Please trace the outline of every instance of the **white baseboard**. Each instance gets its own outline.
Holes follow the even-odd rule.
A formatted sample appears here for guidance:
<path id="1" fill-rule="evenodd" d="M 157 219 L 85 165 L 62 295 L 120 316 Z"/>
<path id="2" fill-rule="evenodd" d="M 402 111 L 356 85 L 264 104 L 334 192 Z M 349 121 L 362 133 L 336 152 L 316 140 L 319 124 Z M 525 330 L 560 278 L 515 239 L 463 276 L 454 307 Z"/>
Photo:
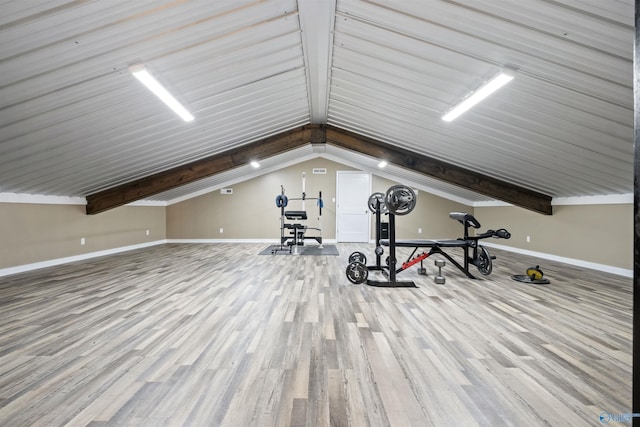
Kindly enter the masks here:
<path id="1" fill-rule="evenodd" d="M 167 239 L 166 243 L 196 243 L 200 244 L 229 243 L 259 243 L 272 244 L 279 243 L 279 239 Z"/>
<path id="2" fill-rule="evenodd" d="M 169 243 L 251 243 L 278 244 L 280 239 L 165 239 L 156 241 L 99 251 L 73 256 L 22 265 L 0 269 L 0 277 L 26 272 L 30 271 L 94 258 L 157 245 Z M 336 244 L 336 239 L 325 239 L 322 243 L 329 244 Z M 317 244 L 315 240 L 311 245 Z"/>
<path id="3" fill-rule="evenodd" d="M 0 269 L 0 277 L 26 272 L 43 268 L 65 264 L 89 259 L 167 243 L 253 243 L 276 244 L 280 243 L 278 239 L 167 239 L 122 247 L 45 261 Z M 627 269 L 565 257 L 506 246 L 487 242 L 481 242 L 484 246 L 535 257 L 564 263 L 609 273 L 626 277 L 633 278 L 633 270 Z M 336 239 L 324 239 L 322 243 L 329 244 L 336 244 Z"/>
<path id="4" fill-rule="evenodd" d="M 275 244 L 279 244 L 281 240 L 277 239 L 169 239 L 165 242 L 170 243 L 236 243 L 254 243 Z M 323 244 L 335 244 L 337 240 L 333 239 L 323 239 Z M 314 240 L 308 240 L 309 245 L 317 245 L 318 243 Z"/>
<path id="5" fill-rule="evenodd" d="M 559 256 L 550 254 L 511 247 L 482 241 L 481 245 L 507 251 L 549 260 L 600 271 L 626 277 L 633 278 L 633 269 L 625 269 L 608 265 L 590 262 L 582 260 Z"/>
<path id="6" fill-rule="evenodd" d="M 167 243 L 165 239 L 156 241 L 122 247 L 99 251 L 87 253 L 79 255 L 32 263 L 8 268 L 0 269 L 0 277 L 26 272 L 43 268 L 65 264 L 89 259 L 128 251 L 157 245 Z"/>

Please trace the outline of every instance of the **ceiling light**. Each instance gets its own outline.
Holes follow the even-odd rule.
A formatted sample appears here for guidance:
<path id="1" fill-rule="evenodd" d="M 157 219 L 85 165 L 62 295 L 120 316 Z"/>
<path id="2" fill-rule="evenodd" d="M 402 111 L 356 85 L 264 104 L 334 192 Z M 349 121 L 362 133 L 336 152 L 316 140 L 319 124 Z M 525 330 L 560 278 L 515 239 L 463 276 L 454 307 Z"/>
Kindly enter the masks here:
<path id="1" fill-rule="evenodd" d="M 253 168 L 257 168 L 256 169 L 260 167 L 260 164 L 256 161 L 251 161 L 250 164 Z"/>
<path id="2" fill-rule="evenodd" d="M 129 67 L 130 73 L 146 86 L 146 87 L 158 97 L 177 114 L 184 120 L 188 122 L 194 120 L 194 118 L 179 101 L 177 101 L 175 97 L 150 74 L 142 64 L 136 64 Z"/>
<path id="3" fill-rule="evenodd" d="M 507 68 L 503 70 L 503 71 L 467 97 L 442 117 L 442 120 L 449 122 L 453 120 L 474 106 L 512 80 L 515 76 L 515 70 Z"/>
<path id="4" fill-rule="evenodd" d="M 388 164 L 387 161 L 382 160 L 378 165 L 379 168 L 384 168 Z"/>

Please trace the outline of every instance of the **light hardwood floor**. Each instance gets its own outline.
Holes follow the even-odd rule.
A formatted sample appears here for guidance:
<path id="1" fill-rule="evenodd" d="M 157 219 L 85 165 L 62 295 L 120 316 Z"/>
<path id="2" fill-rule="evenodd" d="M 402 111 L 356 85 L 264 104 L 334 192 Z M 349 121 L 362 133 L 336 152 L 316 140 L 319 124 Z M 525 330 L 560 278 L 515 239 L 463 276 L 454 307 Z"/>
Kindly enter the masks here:
<path id="1" fill-rule="evenodd" d="M 397 276 L 400 280 L 414 280 L 419 288 L 388 289 L 349 284 L 344 274 L 349 253 L 360 249 L 373 258 L 373 245 L 339 245 L 340 256 L 257 256 L 264 244 L 170 244 L 0 279 L 0 426 L 185 426 L 472 426 L 598 426 L 600 413 L 628 413 L 631 401 L 631 366 L 632 280 L 611 275 L 494 250 L 494 273 L 478 280 L 469 280 L 450 266 L 445 267 L 446 285 L 433 284 L 433 259 L 428 260 L 429 277 L 418 276 L 415 267 Z M 546 286 L 525 285 L 509 279 L 538 261 L 552 283 Z"/>

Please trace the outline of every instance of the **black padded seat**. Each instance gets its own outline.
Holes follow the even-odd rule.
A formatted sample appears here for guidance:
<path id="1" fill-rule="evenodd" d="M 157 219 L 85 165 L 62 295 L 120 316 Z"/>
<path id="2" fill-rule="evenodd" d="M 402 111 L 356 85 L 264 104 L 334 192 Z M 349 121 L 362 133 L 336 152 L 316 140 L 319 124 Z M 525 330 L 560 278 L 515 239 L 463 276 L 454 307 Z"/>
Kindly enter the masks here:
<path id="1" fill-rule="evenodd" d="M 469 242 L 464 240 L 396 240 L 395 245 L 397 247 L 409 247 L 413 248 L 420 247 L 465 247 L 469 245 Z M 384 246 L 389 246 L 390 244 L 388 239 L 380 240 L 380 244 Z"/>
<path id="2" fill-rule="evenodd" d="M 470 226 L 477 229 L 481 227 L 480 223 L 477 220 L 474 216 L 468 213 L 462 212 L 452 212 L 448 214 L 451 219 L 456 220 L 466 226 Z"/>
<path id="3" fill-rule="evenodd" d="M 296 220 L 294 219 L 301 220 L 307 220 L 307 212 L 305 211 L 285 211 L 284 214 L 287 219 L 292 220 Z"/>

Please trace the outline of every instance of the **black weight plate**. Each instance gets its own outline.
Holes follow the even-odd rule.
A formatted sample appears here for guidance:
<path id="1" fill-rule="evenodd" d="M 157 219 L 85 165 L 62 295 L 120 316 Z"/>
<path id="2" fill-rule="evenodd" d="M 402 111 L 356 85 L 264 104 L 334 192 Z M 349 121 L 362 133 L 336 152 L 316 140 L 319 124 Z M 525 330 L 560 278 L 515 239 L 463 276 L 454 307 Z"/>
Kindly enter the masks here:
<path id="1" fill-rule="evenodd" d="M 492 260 L 490 255 L 486 248 L 482 246 L 479 246 L 478 258 L 475 263 L 475 264 L 482 275 L 487 275 L 491 274 L 492 270 Z"/>
<path id="2" fill-rule="evenodd" d="M 402 185 L 395 185 L 388 189 L 385 195 L 385 203 L 389 212 L 394 215 L 405 215 L 411 212 L 416 207 L 416 196 L 414 191 L 409 187 Z"/>
<path id="3" fill-rule="evenodd" d="M 523 283 L 530 284 L 539 285 L 543 285 L 550 284 L 550 280 L 543 278 L 538 280 L 532 279 L 529 276 L 525 275 L 514 275 L 513 274 L 512 279 Z"/>
<path id="4" fill-rule="evenodd" d="M 387 213 L 387 207 L 385 203 L 385 194 L 379 192 L 375 192 L 369 197 L 368 202 L 368 206 L 371 212 L 376 213 L 377 202 L 379 201 L 381 203 L 379 204 L 380 212 L 383 214 Z"/>
<path id="5" fill-rule="evenodd" d="M 355 284 L 359 284 L 363 283 L 367 280 L 368 274 L 368 270 L 365 264 L 361 263 L 357 261 L 354 261 L 349 264 L 346 269 L 346 275 L 349 281 Z"/>
<path id="6" fill-rule="evenodd" d="M 348 259 L 349 263 L 355 262 L 359 262 L 363 264 L 366 264 L 366 257 L 364 253 L 356 251 L 351 254 Z"/>

